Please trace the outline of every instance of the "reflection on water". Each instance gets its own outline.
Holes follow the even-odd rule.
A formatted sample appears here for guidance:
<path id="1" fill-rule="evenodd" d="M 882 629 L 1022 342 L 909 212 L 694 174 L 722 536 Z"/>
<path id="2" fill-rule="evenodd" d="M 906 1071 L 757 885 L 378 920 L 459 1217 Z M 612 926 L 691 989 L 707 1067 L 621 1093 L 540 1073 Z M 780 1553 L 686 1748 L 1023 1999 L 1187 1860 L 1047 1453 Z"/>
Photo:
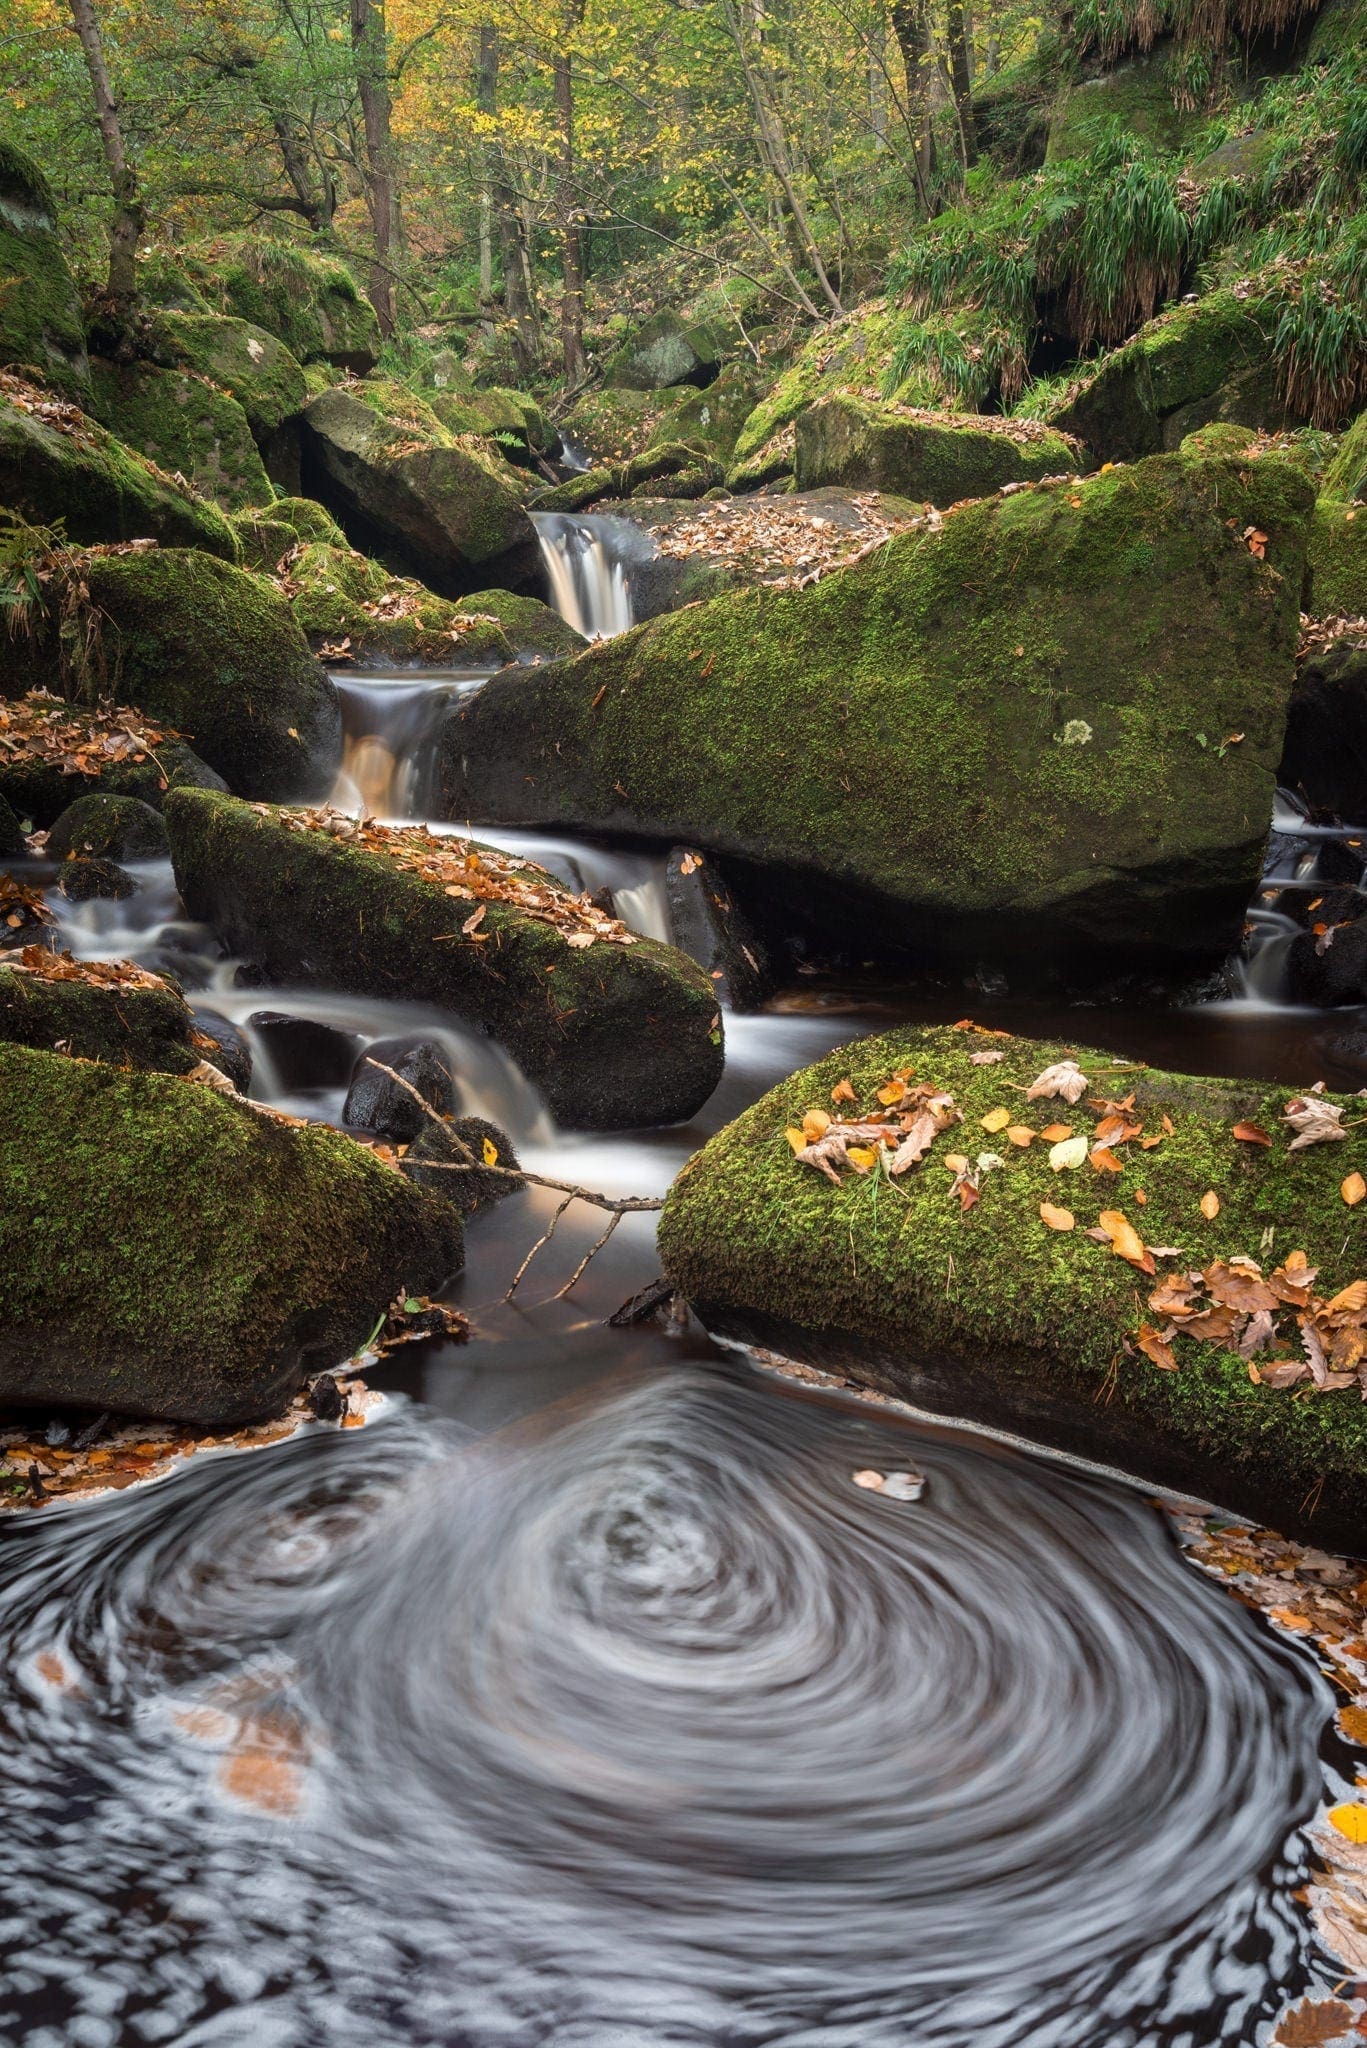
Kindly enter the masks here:
<path id="1" fill-rule="evenodd" d="M 0 2032 L 33 2048 L 71 2042 L 546 2045 L 745 2043 L 831 2048 L 1099 2048 L 1161 2041 L 1243 2045 L 1304 1975 L 1292 1827 L 1315 1798 L 1324 1682 L 1182 1564 L 1153 1511 L 1120 1490 L 963 1437 L 780 1392 L 735 1368 L 680 1365 L 672 1374 L 621 1375 L 518 1422 L 489 1417 L 484 1435 L 404 1409 L 362 1433 L 319 1435 L 252 1458 L 205 1461 L 158 1488 L 0 1530 L 0 1645 L 16 1683 L 0 1708 L 0 1909 L 12 1971 L 0 1998 Z M 927 1475 L 925 1498 L 909 1507 L 855 1489 L 854 1469 L 910 1465 Z"/>

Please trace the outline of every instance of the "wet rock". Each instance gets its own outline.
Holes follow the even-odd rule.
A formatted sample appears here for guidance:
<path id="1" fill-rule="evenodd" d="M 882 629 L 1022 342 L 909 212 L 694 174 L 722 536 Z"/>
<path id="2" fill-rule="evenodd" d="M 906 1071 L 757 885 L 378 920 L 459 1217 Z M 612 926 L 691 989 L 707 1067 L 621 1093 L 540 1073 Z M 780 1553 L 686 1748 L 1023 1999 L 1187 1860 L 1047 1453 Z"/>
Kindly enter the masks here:
<path id="1" fill-rule="evenodd" d="M 1301 665 L 1290 703 L 1279 779 L 1283 785 L 1301 794 L 1313 809 L 1331 813 L 1351 823 L 1367 823 L 1367 645 L 1360 639 L 1344 638 L 1309 656 Z"/>
<path id="2" fill-rule="evenodd" d="M 1296 938 L 1288 949 L 1286 967 L 1286 992 L 1289 1000 L 1327 1007 L 1367 1002 L 1367 917 L 1359 916 L 1347 924 L 1327 927 L 1319 936 L 1307 931 Z M 1322 911 L 1315 913 L 1317 921 L 1324 922 Z"/>
<path id="3" fill-rule="evenodd" d="M 51 860 L 63 861 L 76 856 L 91 856 L 110 863 L 165 858 L 169 850 L 164 822 L 159 812 L 137 798 L 94 792 L 79 798 L 60 814 L 50 830 L 46 852 Z"/>
<path id="4" fill-rule="evenodd" d="M 371 1131 L 395 1143 L 411 1143 L 430 1121 L 420 1104 L 369 1061 L 380 1061 L 408 1082 L 439 1117 L 453 1113 L 457 1102 L 456 1084 L 445 1054 L 429 1039 L 404 1037 L 378 1040 L 357 1058 L 343 1110 L 343 1121 L 350 1126 Z"/>
<path id="5" fill-rule="evenodd" d="M 126 1067 L 180 1074 L 190 1071 L 199 1057 L 190 1044 L 191 1015 L 180 993 L 168 984 L 144 976 L 134 985 L 100 983 L 81 979 L 52 979 L 43 974 L 0 964 L 0 1042 L 28 1046 Z"/>
<path id="6" fill-rule="evenodd" d="M 783 876 L 827 941 L 867 933 L 869 951 L 912 948 L 923 963 L 998 960 L 1015 984 L 1050 967 L 1093 982 L 1116 967 L 1188 974 L 1234 949 L 1261 866 L 1291 685 L 1311 488 L 1294 468 L 1268 455 L 1252 466 L 1176 454 L 1057 486 L 1039 484 L 969 504 L 939 530 L 897 534 L 863 561 L 801 590 L 745 590 L 652 622 L 564 663 L 498 675 L 455 711 L 442 732 L 440 802 L 448 818 L 623 832 L 702 848 Z M 1238 537 L 1250 523 L 1270 537 L 1263 561 Z M 1196 732 L 1245 735 L 1222 754 Z"/>
<path id="7" fill-rule="evenodd" d="M 0 791 L 0 859 L 10 859 L 23 856 L 27 852 L 26 837 L 22 823 L 3 793 Z"/>
<path id="8" fill-rule="evenodd" d="M 264 1009 L 250 1016 L 247 1023 L 260 1037 L 281 1085 L 290 1090 L 330 1088 L 345 1084 L 353 1069 L 359 1045 L 358 1035 L 346 1032 L 312 1018 Z"/>
<path id="9" fill-rule="evenodd" d="M 592 1128 L 630 1127 L 684 1119 L 704 1102 L 721 1075 L 722 1044 L 719 1012 L 708 977 L 681 953 L 651 941 L 573 945 L 558 928 L 494 898 L 473 933 L 465 933 L 469 907 L 379 852 L 350 845 L 333 833 L 222 797 L 175 792 L 167 812 L 177 884 L 190 913 L 209 922 L 229 949 L 249 952 L 279 978 L 435 1004 L 487 1031 L 508 1049 L 562 1123 Z M 539 872 L 532 879 L 550 900 L 568 892 Z"/>
<path id="10" fill-rule="evenodd" d="M 848 394 L 835 394 L 815 402 L 798 419 L 795 436 L 795 477 L 799 491 L 831 486 L 885 491 L 942 508 L 991 493 L 1005 483 L 1073 473 L 1092 468 L 1091 458 L 1075 439 L 1037 423 L 984 418 L 974 421 L 871 402 Z"/>
<path id="11" fill-rule="evenodd" d="M 459 1217 L 353 1141 L 321 1126 L 286 1126 L 206 1086 L 0 1046 L 0 1271 L 0 1401 L 185 1420 L 209 1427 L 231 1426 L 279 1411 L 309 1372 L 343 1361 L 364 1341 L 396 1293 L 438 1290 L 463 1261 Z"/>
<path id="12" fill-rule="evenodd" d="M 454 1204 L 466 1216 L 523 1190 L 526 1182 L 489 1170 L 489 1166 L 516 1169 L 520 1164 L 510 1140 L 499 1126 L 472 1114 L 437 1126 L 428 1121 L 404 1157 L 404 1171 L 422 1188 Z M 496 1156 L 486 1165 L 486 1144 Z M 470 1157 L 479 1163 L 466 1169 Z"/>
<path id="13" fill-rule="evenodd" d="M 81 401 L 87 393 L 89 374 L 80 296 L 62 247 L 51 188 L 35 162 L 7 141 L 0 142 L 0 275 L 7 283 L 0 305 L 0 363 L 33 365 L 53 388 Z"/>
<path id="14" fill-rule="evenodd" d="M 214 1010 L 196 1007 L 191 1012 L 195 1048 L 207 1062 L 218 1067 L 242 1094 L 248 1094 L 252 1078 L 253 1062 L 250 1042 L 238 1026 Z"/>
<path id="15" fill-rule="evenodd" d="M 65 861 L 58 878 L 58 887 L 68 900 L 79 903 L 94 900 L 123 900 L 137 893 L 137 883 L 113 859 L 77 857 Z"/>
<path id="16" fill-rule="evenodd" d="M 1292 1090 L 1244 1080 L 1205 1079 L 1137 1069 L 1122 1082 L 1146 1133 L 1173 1128 L 1142 1160 L 1146 1206 L 1134 1207 L 1122 1180 L 1099 1195 L 1089 1168 L 1056 1173 L 1041 1142 L 1011 1154 L 1010 1166 L 981 1174 L 978 1203 L 962 1211 L 941 1156 L 957 1148 L 975 1155 L 981 1118 L 1023 1093 L 1048 1066 L 1072 1057 L 1086 1074 L 1113 1068 L 1115 1055 L 1024 1039 L 993 1041 L 1006 1058 L 987 1068 L 971 1064 L 981 1039 L 950 1028 L 903 1029 L 844 1047 L 782 1083 L 711 1140 L 674 1181 L 659 1226 L 663 1270 L 711 1330 L 841 1374 L 934 1412 L 984 1422 L 1054 1448 L 1121 1467 L 1153 1485 L 1191 1492 L 1270 1525 L 1355 1554 L 1367 1541 L 1361 1474 L 1367 1451 L 1367 1408 L 1356 1386 L 1306 1397 L 1252 1382 L 1244 1357 L 1178 1333 L 1173 1372 L 1131 1350 L 1151 1291 L 1174 1264 L 1159 1258 L 1151 1280 L 1086 1232 L 1112 1199 L 1150 1245 L 1181 1245 L 1183 1270 L 1240 1252 L 1258 1261 L 1267 1220 L 1276 1219 L 1278 1247 L 1304 1246 L 1325 1298 L 1361 1274 L 1361 1241 L 1346 1225 L 1339 1181 L 1360 1156 L 1352 1141 L 1288 1152 L 1282 1112 Z M 963 1116 L 899 1182 L 895 1210 L 867 1198 L 852 1169 L 840 1190 L 793 1157 L 782 1133 L 847 1079 L 862 1111 L 894 1072 L 907 1070 L 951 1096 Z M 1274 1135 L 1271 1147 L 1240 1146 L 1232 1126 L 1245 1119 Z M 1073 1230 L 1045 1227 L 1041 1202 L 1077 1212 Z M 1198 1211 L 1199 1190 L 1218 1189 L 1222 1208 L 1213 1226 Z M 1025 1103 L 1025 1122 L 1041 1129 L 1059 1102 Z M 1362 1105 L 1341 1095 L 1329 1099 L 1351 1121 Z M 1286 1353 L 1299 1335 L 1287 1317 Z"/>
<path id="17" fill-rule="evenodd" d="M 770 990 L 771 978 L 764 946 L 740 907 L 719 863 L 695 848 L 673 847 L 668 855 L 666 886 L 671 934 L 676 945 L 705 968 L 723 1006 L 741 1012 L 759 1008 Z"/>

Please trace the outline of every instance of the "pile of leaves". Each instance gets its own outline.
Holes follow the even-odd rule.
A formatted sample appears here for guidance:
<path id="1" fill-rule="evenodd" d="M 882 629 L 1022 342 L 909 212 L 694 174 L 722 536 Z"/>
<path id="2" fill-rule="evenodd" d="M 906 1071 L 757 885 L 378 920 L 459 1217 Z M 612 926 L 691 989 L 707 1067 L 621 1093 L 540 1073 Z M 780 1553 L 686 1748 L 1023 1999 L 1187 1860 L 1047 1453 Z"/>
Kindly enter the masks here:
<path id="1" fill-rule="evenodd" d="M 162 977 L 127 959 L 76 960 L 68 950 L 57 954 L 40 945 L 30 944 L 17 953 L 5 956 L 4 967 L 42 980 L 128 990 L 161 989 L 169 986 Z M 3 884 L 9 877 L 0 876 L 0 902 L 3 902 Z"/>
<path id="2" fill-rule="evenodd" d="M 857 519 L 848 525 L 780 496 L 725 500 L 707 504 L 691 517 L 676 522 L 656 537 L 658 553 L 680 559 L 701 558 L 732 565 L 776 588 L 801 588 L 866 557 L 896 533 L 929 522 L 892 513 L 877 493 L 862 493 L 849 498 Z"/>
<path id="3" fill-rule="evenodd" d="M 58 767 L 63 774 L 98 778 L 108 766 L 125 761 L 142 762 L 167 740 L 185 737 L 173 730 L 154 727 L 134 708 L 107 704 L 91 710 L 79 709 L 47 692 L 35 689 L 20 700 L 0 703 L 0 762 L 39 762 Z"/>
<path id="4" fill-rule="evenodd" d="M 9 872 L 0 870 L 0 948 L 22 948 L 22 955 L 43 950 L 40 946 L 29 944 L 24 936 L 28 933 L 38 931 L 55 921 L 40 892 L 20 882 Z M 6 964 L 14 964 L 8 958 Z"/>
<path id="5" fill-rule="evenodd" d="M 503 906 L 558 929 L 572 948 L 585 948 L 597 941 L 626 946 L 636 944 L 636 935 L 585 896 L 568 890 L 534 864 L 452 835 L 438 835 L 425 826 L 391 826 L 325 809 L 296 807 L 273 812 L 268 805 L 252 806 L 262 817 L 276 817 L 284 830 L 323 834 L 338 842 L 381 857 L 415 878 L 442 888 L 447 897 L 476 903 L 476 910 L 460 925 L 463 936 L 481 944 L 492 935 L 480 929 L 488 904 Z"/>
<path id="6" fill-rule="evenodd" d="M 1300 616 L 1300 632 L 1296 657 L 1299 664 L 1343 641 L 1354 647 L 1367 647 L 1367 616 L 1351 617 L 1336 616 L 1317 618 L 1303 612 Z"/>
<path id="7" fill-rule="evenodd" d="M 1171 1341 L 1179 1331 L 1245 1358 L 1252 1381 L 1281 1389 L 1308 1382 L 1322 1392 L 1358 1385 L 1367 1400 L 1367 1279 L 1355 1279 L 1327 1300 L 1312 1291 L 1318 1269 L 1310 1266 L 1303 1251 L 1295 1250 L 1268 1276 L 1251 1257 L 1213 1261 L 1203 1269 L 1167 1275 L 1149 1297 L 1149 1307 L 1167 1320 L 1156 1326 L 1142 1323 L 1136 1342 L 1145 1355 L 1165 1370 L 1177 1369 Z M 1265 1363 L 1256 1362 L 1265 1351 L 1274 1354 Z"/>
<path id="8" fill-rule="evenodd" d="M 87 446 L 93 445 L 94 437 L 91 433 L 91 422 L 78 406 L 9 370 L 0 370 L 0 397 L 17 409 L 37 418 L 45 425 Z"/>

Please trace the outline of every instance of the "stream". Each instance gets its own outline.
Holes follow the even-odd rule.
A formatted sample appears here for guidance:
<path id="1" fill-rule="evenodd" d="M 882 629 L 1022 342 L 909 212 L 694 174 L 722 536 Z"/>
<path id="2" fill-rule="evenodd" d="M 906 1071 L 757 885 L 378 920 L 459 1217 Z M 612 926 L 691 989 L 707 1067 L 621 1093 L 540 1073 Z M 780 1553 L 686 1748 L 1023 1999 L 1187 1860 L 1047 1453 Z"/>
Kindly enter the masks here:
<path id="1" fill-rule="evenodd" d="M 450 1294 L 474 1321 L 471 1343 L 411 1346 L 368 1376 L 389 1398 L 363 1430 L 311 1426 L 267 1452 L 207 1452 L 161 1482 L 0 1522 L 0 2041 L 36 2048 L 225 2044 L 236 2048 L 1114 2048 L 1236 2048 L 1265 2041 L 1284 2003 L 1325 1978 L 1297 1892 L 1309 1873 L 1300 1827 L 1344 1768 L 1317 1659 L 1193 1571 L 1149 1498 L 1120 1481 L 969 1432 L 783 1381 L 678 1324 L 607 1330 L 604 1318 L 656 1273 L 649 1217 L 629 1217 L 568 1298 L 556 1297 L 602 1224 L 573 1210 L 509 1306 L 500 1297 L 555 1200 L 532 1190 L 468 1225 L 467 1270 Z M 865 1031 L 944 1017 L 1068 1034 L 1186 1069 L 1367 1086 L 1367 1041 L 1356 1013 L 1299 1011 L 1279 1001 L 1274 961 L 1290 920 L 1266 902 L 1243 998 L 1190 1010 L 1054 1009 L 1021 1001 L 806 984 L 754 1017 L 728 1017 L 724 1082 L 689 1127 L 615 1135 L 557 1135 L 535 1092 L 499 1048 L 422 1006 L 251 985 L 182 912 L 167 863 L 148 863 L 124 902 L 52 903 L 72 952 L 173 969 L 190 998 L 241 1028 L 254 1051 L 253 1095 L 295 1113 L 338 1122 L 351 1064 L 375 1039 L 416 1030 L 439 1041 L 458 1077 L 460 1105 L 506 1128 L 524 1162 L 612 1192 L 660 1193 L 698 1144 L 783 1075 Z M 435 721 L 482 673 L 339 674 L 349 742 L 335 802 L 395 819 L 422 816 Z M 612 901 L 634 930 L 668 936 L 663 852 L 493 829 L 479 834 Z M 560 534 L 566 615 L 611 632 L 630 598 Z M 263 1013 L 310 1019 L 335 1036 L 286 1061 Z M 924 1475 L 920 1500 L 869 1495 L 851 1476 L 869 1466 Z M 1303 849 L 1277 886 L 1310 886 Z"/>

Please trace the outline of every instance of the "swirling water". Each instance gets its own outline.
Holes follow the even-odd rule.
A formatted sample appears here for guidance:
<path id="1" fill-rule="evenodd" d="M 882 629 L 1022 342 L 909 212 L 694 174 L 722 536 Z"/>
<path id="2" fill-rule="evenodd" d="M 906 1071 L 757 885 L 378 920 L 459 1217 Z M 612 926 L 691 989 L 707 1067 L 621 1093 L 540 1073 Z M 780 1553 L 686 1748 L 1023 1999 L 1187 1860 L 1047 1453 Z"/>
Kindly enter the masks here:
<path id="1" fill-rule="evenodd" d="M 365 1431 L 307 1434 L 268 1454 L 205 1458 L 158 1486 L 0 1531 L 0 1657 L 17 1680 L 0 1708 L 0 1935 L 11 1966 L 0 1996 L 0 2037 L 33 2048 L 111 2048 L 122 2042 L 612 2048 L 765 2043 L 791 2048 L 1118 2048 L 1251 2042 L 1304 1972 L 1296 1824 L 1315 1803 L 1327 1690 L 1312 1667 L 1184 1566 L 1152 1507 L 1115 1485 L 943 1428 L 916 1428 L 833 1399 L 789 1394 L 737 1364 L 621 1372 L 484 1435 L 403 1402 Z M 922 1500 L 897 1504 L 854 1487 L 854 1469 L 911 1463 L 928 1477 Z"/>

